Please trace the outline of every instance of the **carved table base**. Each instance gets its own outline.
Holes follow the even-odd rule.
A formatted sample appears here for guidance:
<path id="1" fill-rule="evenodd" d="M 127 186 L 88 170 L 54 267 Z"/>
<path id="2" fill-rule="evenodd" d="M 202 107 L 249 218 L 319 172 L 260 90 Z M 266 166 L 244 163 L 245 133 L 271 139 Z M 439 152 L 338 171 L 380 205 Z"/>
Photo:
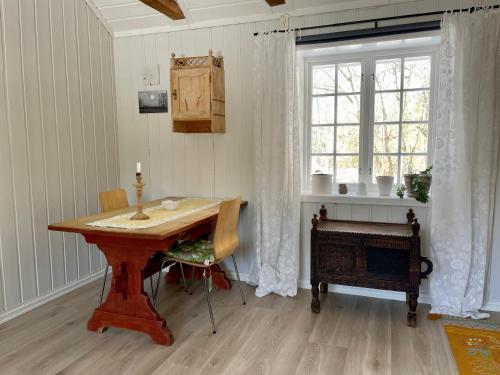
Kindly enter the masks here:
<path id="1" fill-rule="evenodd" d="M 171 345 L 174 341 L 173 336 L 168 328 L 165 320 L 155 310 L 144 290 L 144 285 L 143 281 L 148 263 L 151 257 L 158 249 L 159 241 L 142 241 L 138 242 L 128 239 L 86 236 L 87 242 L 96 244 L 105 255 L 108 262 L 112 267 L 113 273 L 110 291 L 102 305 L 94 311 L 93 315 L 86 325 L 89 331 L 102 332 L 109 326 L 144 332 L 149 335 L 155 343 L 163 345 Z M 173 240 L 161 242 L 162 247 L 169 247 Z"/>

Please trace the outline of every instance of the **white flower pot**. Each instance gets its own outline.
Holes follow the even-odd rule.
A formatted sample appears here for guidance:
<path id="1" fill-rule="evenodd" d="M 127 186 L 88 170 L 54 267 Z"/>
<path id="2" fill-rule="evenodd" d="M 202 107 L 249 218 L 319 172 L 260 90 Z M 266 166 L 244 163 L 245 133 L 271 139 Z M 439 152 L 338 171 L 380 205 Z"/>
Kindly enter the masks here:
<path id="1" fill-rule="evenodd" d="M 379 194 L 381 196 L 390 196 L 391 194 L 394 181 L 394 176 L 378 176 L 376 177 Z"/>
<path id="2" fill-rule="evenodd" d="M 330 174 L 313 174 L 311 177 L 311 181 L 312 193 L 315 194 L 331 194 L 332 192 L 332 175 Z"/>

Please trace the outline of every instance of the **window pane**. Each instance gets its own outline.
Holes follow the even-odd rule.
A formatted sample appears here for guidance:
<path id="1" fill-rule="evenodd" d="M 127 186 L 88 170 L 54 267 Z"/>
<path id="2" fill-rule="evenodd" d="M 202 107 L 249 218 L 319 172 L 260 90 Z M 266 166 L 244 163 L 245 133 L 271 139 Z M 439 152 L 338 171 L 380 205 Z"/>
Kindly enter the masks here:
<path id="1" fill-rule="evenodd" d="M 428 124 L 402 124 L 402 130 L 401 151 L 404 153 L 427 153 L 428 133 Z"/>
<path id="2" fill-rule="evenodd" d="M 333 153 L 334 139 L 334 127 L 330 126 L 323 126 L 321 127 L 312 127 L 311 134 L 311 153 Z"/>
<path id="3" fill-rule="evenodd" d="M 388 122 L 399 121 L 400 103 L 400 93 L 379 93 L 375 95 L 375 122 Z"/>
<path id="4" fill-rule="evenodd" d="M 336 166 L 337 170 L 336 181 L 338 183 L 358 183 L 359 160 L 359 156 L 337 156 L 336 161 Z"/>
<path id="5" fill-rule="evenodd" d="M 403 121 L 427 121 L 429 116 L 429 90 L 422 90 L 424 91 L 404 92 L 403 113 Z"/>
<path id="6" fill-rule="evenodd" d="M 311 173 L 324 173 L 333 174 L 333 156 L 312 156 L 311 159 Z"/>
<path id="7" fill-rule="evenodd" d="M 376 176 L 393 176 L 397 179 L 398 161 L 397 156 L 379 155 L 374 155 L 373 162 L 373 180 L 376 184 Z"/>
<path id="8" fill-rule="evenodd" d="M 337 153 L 359 153 L 359 126 L 337 126 Z"/>
<path id="9" fill-rule="evenodd" d="M 338 110 L 337 119 L 337 123 L 360 123 L 360 95 L 342 95 L 338 97 L 337 102 Z"/>
<path id="10" fill-rule="evenodd" d="M 326 97 L 314 97 L 312 103 L 312 124 L 333 124 L 334 122 L 335 97 L 331 96 Z"/>
<path id="11" fill-rule="evenodd" d="M 313 66 L 313 95 L 324 94 L 335 94 L 335 65 L 326 65 L 322 66 Z"/>
<path id="12" fill-rule="evenodd" d="M 411 173 L 418 173 L 426 169 L 427 167 L 427 157 L 425 156 L 403 156 L 401 166 L 402 170 L 402 174 Z"/>
<path id="13" fill-rule="evenodd" d="M 377 91 L 384 90 L 396 90 L 400 89 L 401 85 L 401 59 L 392 59 L 388 60 L 381 60 L 377 61 L 376 65 L 375 82 L 375 88 Z"/>
<path id="14" fill-rule="evenodd" d="M 430 56 L 425 56 L 423 57 L 417 57 L 405 58 L 404 63 L 404 88 L 426 88 L 430 87 L 431 60 Z"/>
<path id="15" fill-rule="evenodd" d="M 398 140 L 399 126 L 395 124 L 393 125 L 374 125 L 374 153 L 398 153 Z"/>
<path id="16" fill-rule="evenodd" d="M 361 92 L 361 63 L 348 63 L 346 64 L 338 64 L 338 92 L 345 93 Z"/>

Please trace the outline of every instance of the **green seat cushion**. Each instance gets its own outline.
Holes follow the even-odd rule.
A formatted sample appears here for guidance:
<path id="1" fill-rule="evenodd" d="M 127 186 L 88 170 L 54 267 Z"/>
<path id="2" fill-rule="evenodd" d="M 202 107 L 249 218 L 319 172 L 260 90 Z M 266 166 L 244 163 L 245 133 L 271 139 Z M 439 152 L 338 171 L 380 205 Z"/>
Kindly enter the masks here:
<path id="1" fill-rule="evenodd" d="M 185 242 L 170 251 L 165 253 L 168 258 L 179 261 L 187 261 L 193 263 L 197 263 L 205 265 L 209 265 L 215 261 L 214 252 L 214 244 L 212 241 L 202 240 L 198 240 L 191 242 Z"/>

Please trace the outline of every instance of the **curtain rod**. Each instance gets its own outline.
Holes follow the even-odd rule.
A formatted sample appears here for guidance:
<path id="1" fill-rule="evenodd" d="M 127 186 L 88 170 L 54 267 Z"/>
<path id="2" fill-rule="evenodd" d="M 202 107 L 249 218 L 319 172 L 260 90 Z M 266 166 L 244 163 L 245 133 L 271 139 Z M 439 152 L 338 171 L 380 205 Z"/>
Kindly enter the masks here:
<path id="1" fill-rule="evenodd" d="M 411 14 L 371 19 L 352 21 L 339 23 L 298 28 L 296 29 L 301 31 L 318 29 L 325 28 L 337 27 L 368 23 L 375 23 L 375 29 L 379 28 L 378 23 L 380 22 L 387 21 L 410 18 L 431 16 L 436 15 L 441 15 L 449 12 L 453 13 L 464 12 L 473 12 L 477 10 L 488 9 L 496 9 L 500 8 L 500 5 L 492 5 L 494 6 L 474 7 L 441 11 L 429 12 L 417 14 Z M 285 32 L 289 30 L 273 30 L 275 31 L 263 32 L 257 32 L 252 35 L 256 36 L 263 33 Z"/>

